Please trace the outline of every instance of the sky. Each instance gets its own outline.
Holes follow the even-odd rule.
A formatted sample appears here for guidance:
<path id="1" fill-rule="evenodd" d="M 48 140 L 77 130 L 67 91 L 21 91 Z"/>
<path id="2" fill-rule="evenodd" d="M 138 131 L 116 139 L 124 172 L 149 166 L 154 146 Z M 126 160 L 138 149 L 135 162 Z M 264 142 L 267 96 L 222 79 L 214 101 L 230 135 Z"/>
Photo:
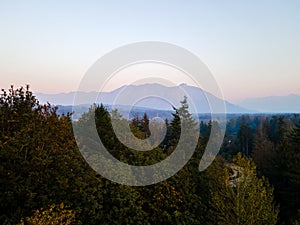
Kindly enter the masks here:
<path id="1" fill-rule="evenodd" d="M 82 78 L 89 68 L 102 56 L 116 48 L 131 43 L 145 41 L 159 41 L 174 44 L 193 52 L 209 69 L 214 76 L 225 98 L 233 103 L 237 103 L 247 98 L 279 95 L 300 94 L 300 1 L 255 0 L 251 1 L 241 0 L 180 1 L 176 0 L 155 1 L 79 1 L 32 1 L 0 0 L 0 87 L 8 89 L 12 83 L 16 88 L 22 85 L 29 84 L 34 92 L 57 93 L 76 91 Z M 138 66 L 136 70 L 132 69 L 130 74 L 125 75 L 119 74 L 119 79 L 112 79 L 105 90 L 109 91 L 139 79 L 138 71 L 144 72 Z M 177 84 L 190 82 L 184 76 L 175 78 L 170 70 L 166 78 L 172 80 Z M 146 65 L 145 70 L 149 69 Z"/>

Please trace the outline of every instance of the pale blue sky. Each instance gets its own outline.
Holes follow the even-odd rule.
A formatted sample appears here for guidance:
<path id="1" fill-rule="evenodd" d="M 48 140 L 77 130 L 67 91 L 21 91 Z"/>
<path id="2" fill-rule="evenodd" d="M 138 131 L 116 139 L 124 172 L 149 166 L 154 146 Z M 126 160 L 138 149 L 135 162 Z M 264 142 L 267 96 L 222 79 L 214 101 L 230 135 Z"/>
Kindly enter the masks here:
<path id="1" fill-rule="evenodd" d="M 0 0 L 0 88 L 8 88 L 12 83 L 17 86 L 29 83 L 34 91 L 48 93 L 68 92 L 76 90 L 81 78 L 87 70 L 99 57 L 117 47 L 134 42 L 143 41 L 163 41 L 178 45 L 195 53 L 210 69 L 220 86 L 226 99 L 237 102 L 245 98 L 276 95 L 300 94 L 300 1 L 266 1 L 262 0 L 244 1 L 223 0 L 217 1 L 87 1 L 30 1 Z M 117 87 L 121 84 L 110 84 L 111 88 Z"/>

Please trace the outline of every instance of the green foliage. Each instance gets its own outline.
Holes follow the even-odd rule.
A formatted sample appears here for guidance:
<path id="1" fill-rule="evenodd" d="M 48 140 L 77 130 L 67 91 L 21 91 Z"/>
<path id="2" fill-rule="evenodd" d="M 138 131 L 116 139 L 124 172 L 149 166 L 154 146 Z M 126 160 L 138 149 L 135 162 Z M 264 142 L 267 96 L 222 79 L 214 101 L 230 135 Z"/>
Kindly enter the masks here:
<path id="1" fill-rule="evenodd" d="M 266 176 L 270 183 L 274 188 L 274 198 L 276 202 L 280 207 L 279 218 L 278 224 L 293 224 L 295 220 L 297 220 L 299 205 L 300 207 L 300 175 L 299 177 L 300 169 L 299 165 L 300 160 L 299 141 L 300 133 L 299 124 L 298 126 L 300 116 L 295 114 L 278 115 L 252 117 L 251 120 L 247 119 L 249 127 L 256 124 L 253 145 L 252 157 L 257 166 L 259 177 Z M 254 123 L 255 119 L 258 123 Z M 254 131 L 252 127 L 252 133 Z"/>
<path id="2" fill-rule="evenodd" d="M 63 203 L 62 203 L 58 206 L 57 206 L 53 204 L 46 210 L 42 209 L 34 211 L 34 215 L 25 219 L 26 220 L 22 219 L 19 225 L 26 225 L 24 224 L 33 225 L 68 225 L 75 224 L 75 211 L 69 209 L 65 207 Z"/>
<path id="3" fill-rule="evenodd" d="M 240 152 L 237 157 L 233 160 L 233 164 L 229 164 L 224 170 L 223 174 L 220 175 L 219 182 L 219 188 L 213 191 L 210 204 L 211 224 L 242 224 L 244 225 L 249 224 L 276 224 L 277 220 L 278 209 L 274 205 L 272 194 L 273 190 L 265 179 L 265 178 L 258 179 L 255 172 L 255 166 L 252 161 L 246 158 L 242 157 Z M 230 174 L 230 169 L 234 173 Z"/>
<path id="4" fill-rule="evenodd" d="M 251 152 L 253 139 L 252 134 L 252 132 L 250 126 L 244 122 L 243 121 L 240 129 L 238 135 L 239 142 L 241 146 L 241 148 L 244 154 L 248 157 Z"/>
<path id="5" fill-rule="evenodd" d="M 279 143 L 277 149 L 272 156 L 270 160 L 270 168 L 266 171 L 266 175 L 270 180 L 275 189 L 275 196 L 277 200 L 280 204 L 280 215 L 282 219 L 286 221 L 287 224 L 292 224 L 291 220 L 296 219 L 298 214 L 298 210 L 300 207 L 300 162 L 299 136 L 300 137 L 299 127 L 296 127 L 291 133 L 288 139 L 283 139 L 283 142 Z"/>
<path id="6" fill-rule="evenodd" d="M 0 224 L 17 224 L 22 220 L 22 224 L 71 224 L 79 222 L 83 224 L 222 224 L 226 221 L 232 224 L 237 222 L 237 217 L 242 225 L 246 218 L 259 224 L 274 224 L 276 220 L 276 208 L 273 204 L 272 190 L 265 179 L 256 177 L 255 170 L 251 162 L 247 159 L 239 157 L 234 163 L 243 169 L 240 182 L 234 187 L 229 185 L 231 173 L 223 159 L 217 158 L 207 171 L 199 173 L 198 166 L 206 144 L 203 140 L 209 137 L 210 132 L 208 124 L 205 138 L 201 137 L 190 161 L 175 175 L 167 180 L 157 184 L 144 187 L 133 187 L 116 184 L 100 176 L 87 165 L 77 147 L 73 134 L 70 114 L 59 116 L 56 108 L 49 105 L 40 105 L 28 88 L 12 89 L 8 93 L 3 92 L 0 101 Z M 81 126 L 96 122 L 96 127 L 101 140 L 110 153 L 119 160 L 134 165 L 150 165 L 162 160 L 167 157 L 159 146 L 151 151 L 142 152 L 129 149 L 120 142 L 114 133 L 111 123 L 111 119 L 117 119 L 119 124 L 129 123 L 114 110 L 111 117 L 103 105 L 98 106 L 94 105 L 74 126 Z M 194 135 L 193 130 L 197 125 L 188 111 L 186 97 L 181 103 L 181 107 L 175 110 L 172 121 L 168 124 L 167 138 L 163 142 L 176 147 L 181 132 Z M 149 120 L 146 114 L 142 118 L 138 118 L 130 124 L 132 131 L 137 138 L 144 139 L 149 136 Z M 92 137 L 89 125 L 85 131 L 92 145 L 96 146 L 97 138 Z M 184 121 L 190 129 L 182 130 L 181 126 Z M 255 220 L 250 215 L 258 214 Z M 93 151 L 89 157 L 93 158 L 95 154 Z M 95 112 L 95 120 L 92 119 Z M 63 206 L 68 204 L 69 208 Z"/>
<path id="7" fill-rule="evenodd" d="M 11 89 L 9 94 L 3 94 L 1 100 L 0 114 L 2 119 L 0 123 L 1 136 L 0 143 L 0 212 L 1 210 L 0 220 L 1 224 L 15 223 L 30 215 L 34 209 L 46 208 L 50 204 L 54 203 L 58 204 L 62 202 L 68 205 L 71 205 L 74 210 L 78 210 L 83 219 L 91 209 L 99 207 L 93 204 L 90 209 L 85 209 L 85 204 L 87 207 L 92 199 L 98 185 L 95 181 L 95 175 L 83 160 L 76 146 L 72 132 L 72 128 L 69 115 L 58 116 L 55 109 L 49 105 L 39 105 L 28 89 L 25 93 L 22 88 L 15 90 Z"/>
<path id="8" fill-rule="evenodd" d="M 270 168 L 270 164 L 269 160 L 272 156 L 274 149 L 274 145 L 268 137 L 268 123 L 265 121 L 262 125 L 258 127 L 254 136 L 254 146 L 252 154 L 253 159 L 258 169 L 259 174 L 263 174 Z"/>

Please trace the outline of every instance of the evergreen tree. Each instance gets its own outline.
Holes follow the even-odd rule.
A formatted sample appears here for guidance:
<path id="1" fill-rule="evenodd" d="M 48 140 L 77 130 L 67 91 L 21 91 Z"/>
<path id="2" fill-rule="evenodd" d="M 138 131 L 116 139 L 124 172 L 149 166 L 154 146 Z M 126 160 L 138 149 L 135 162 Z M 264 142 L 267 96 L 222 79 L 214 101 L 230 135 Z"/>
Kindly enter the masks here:
<path id="1" fill-rule="evenodd" d="M 141 122 L 141 126 L 140 130 L 144 133 L 144 137 L 145 139 L 149 137 L 151 134 L 149 128 L 149 118 L 147 114 L 145 112 L 144 114 Z"/>
<path id="2" fill-rule="evenodd" d="M 218 187 L 214 187 L 210 204 L 210 224 L 222 224 L 226 225 L 230 224 L 235 225 L 259 224 L 263 225 L 268 224 L 276 225 L 278 210 L 274 205 L 273 198 L 273 190 L 265 179 L 266 178 L 257 178 L 255 170 L 255 166 L 251 160 L 242 157 L 240 152 L 237 157 L 233 160 L 233 164 L 228 165 L 228 167 L 224 169 L 225 172 L 221 175 L 216 183 L 219 183 Z M 233 173 L 230 173 L 231 169 Z"/>
<path id="3" fill-rule="evenodd" d="M 198 126 L 191 114 L 188 110 L 189 107 L 187 102 L 187 98 L 185 95 L 183 101 L 179 102 L 181 103 L 181 107 L 177 109 L 174 107 L 172 108 L 176 111 L 173 114 L 172 112 L 173 118 L 170 125 L 171 125 L 171 129 L 170 136 L 171 139 L 169 143 L 172 146 L 176 146 L 180 137 L 181 133 L 190 133 L 192 139 L 194 135 L 195 137 L 195 132 L 196 126 Z M 184 123 L 185 125 L 183 130 L 182 128 L 182 124 Z"/>
<path id="4" fill-rule="evenodd" d="M 257 127 L 256 132 L 254 136 L 254 145 L 252 155 L 253 159 L 257 166 L 260 173 L 261 174 L 265 174 L 266 170 L 270 170 L 270 160 L 274 151 L 274 145 L 268 138 L 268 124 L 266 120 L 264 123 L 258 126 Z"/>
<path id="5" fill-rule="evenodd" d="M 289 138 L 290 140 L 291 147 L 295 150 L 293 151 L 300 151 L 300 125 L 296 124 L 295 126 L 296 126 L 292 131 Z"/>
<path id="6" fill-rule="evenodd" d="M 168 144 L 168 146 L 176 147 L 178 143 L 180 137 L 181 131 L 181 121 L 180 116 L 178 111 L 174 106 L 173 108 L 175 111 L 175 113 L 172 113 L 173 118 L 170 124 L 170 136 Z"/>
<path id="7" fill-rule="evenodd" d="M 298 212 L 300 204 L 300 162 L 300 157 L 299 140 L 300 136 L 299 127 L 298 125 L 291 133 L 287 140 L 281 141 L 273 155 L 271 159 L 271 165 L 270 170 L 266 171 L 266 175 L 275 189 L 275 196 L 277 201 L 280 205 L 280 216 L 281 222 L 285 222 L 287 224 L 292 224 L 295 219 L 299 216 Z"/>
<path id="8" fill-rule="evenodd" d="M 249 156 L 251 152 L 252 146 L 253 137 L 252 136 L 252 132 L 250 127 L 243 119 L 240 130 L 238 134 L 238 139 L 242 149 L 243 153 L 247 156 Z"/>

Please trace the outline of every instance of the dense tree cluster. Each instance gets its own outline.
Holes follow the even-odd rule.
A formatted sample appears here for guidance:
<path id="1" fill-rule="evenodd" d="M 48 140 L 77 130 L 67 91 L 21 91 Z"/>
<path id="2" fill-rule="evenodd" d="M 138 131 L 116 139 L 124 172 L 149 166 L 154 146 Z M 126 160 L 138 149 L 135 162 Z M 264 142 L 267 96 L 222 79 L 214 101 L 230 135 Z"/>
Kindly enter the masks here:
<path id="1" fill-rule="evenodd" d="M 3 91 L 0 100 L 0 223 L 5 224 L 208 224 L 275 224 L 280 223 L 293 224 L 298 222 L 300 171 L 299 164 L 300 128 L 294 126 L 297 118 L 267 117 L 238 117 L 229 121 L 227 132 L 220 154 L 206 171 L 199 173 L 198 166 L 210 133 L 210 127 L 215 121 L 200 124 L 200 137 L 194 154 L 187 164 L 175 175 L 167 180 L 154 185 L 134 187 L 117 184 L 99 175 L 86 163 L 78 149 L 73 133 L 71 115 L 59 115 L 56 108 L 49 105 L 40 105 L 27 87 L 18 89 L 11 88 L 8 92 Z M 119 160 L 132 165 L 151 165 L 166 158 L 178 144 L 183 120 L 191 127 L 197 126 L 192 116 L 188 111 L 186 97 L 181 103 L 181 107 L 174 110 L 173 119 L 165 122 L 167 129 L 167 135 L 160 145 L 150 151 L 135 151 L 123 145 L 114 133 L 111 120 L 116 119 L 119 124 L 128 123 L 117 111 L 109 113 L 103 105 L 95 105 L 76 122 L 74 126 L 86 125 L 93 117 L 101 141 L 112 155 Z M 129 124 L 130 128 L 135 137 L 145 140 L 152 135 L 149 129 L 150 121 L 146 113 L 140 118 L 137 114 Z M 165 145 L 171 151 L 163 152 Z M 90 143 L 96 142 L 91 136 Z M 273 186 L 275 195 L 275 203 L 273 196 Z"/>
<path id="2" fill-rule="evenodd" d="M 257 167 L 258 175 L 266 177 L 274 188 L 275 200 L 280 207 L 279 220 L 278 224 L 293 224 L 300 219 L 299 208 L 300 210 L 300 133 L 300 115 L 294 114 L 281 114 L 283 115 L 251 116 L 244 116 L 229 120 L 227 132 L 221 154 L 225 157 L 235 155 L 239 150 L 253 159 Z"/>

